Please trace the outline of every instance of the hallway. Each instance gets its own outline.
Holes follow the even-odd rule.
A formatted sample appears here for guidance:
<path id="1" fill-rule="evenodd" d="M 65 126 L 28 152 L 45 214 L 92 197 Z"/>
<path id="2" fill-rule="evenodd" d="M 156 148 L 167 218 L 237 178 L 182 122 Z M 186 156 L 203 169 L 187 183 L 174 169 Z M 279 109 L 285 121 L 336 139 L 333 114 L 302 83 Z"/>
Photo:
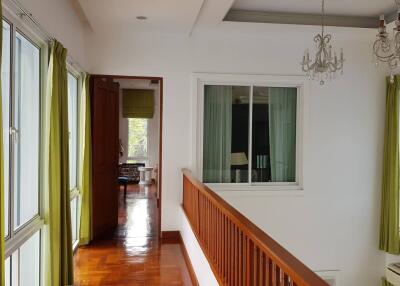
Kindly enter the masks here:
<path id="1" fill-rule="evenodd" d="M 179 243 L 159 242 L 157 231 L 158 227 L 157 214 L 156 186 L 144 187 L 137 185 L 129 185 L 126 200 L 125 199 L 121 188 L 119 196 L 119 224 L 113 237 L 94 242 L 90 246 L 78 248 L 74 258 L 75 270 L 75 286 L 118 285 L 192 285 L 191 281 Z"/>

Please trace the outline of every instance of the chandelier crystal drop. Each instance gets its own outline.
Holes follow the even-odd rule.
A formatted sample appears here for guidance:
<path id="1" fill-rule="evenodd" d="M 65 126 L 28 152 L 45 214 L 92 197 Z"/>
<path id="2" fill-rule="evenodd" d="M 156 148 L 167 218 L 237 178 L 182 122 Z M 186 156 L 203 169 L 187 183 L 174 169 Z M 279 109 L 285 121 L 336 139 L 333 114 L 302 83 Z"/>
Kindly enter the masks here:
<path id="1" fill-rule="evenodd" d="M 325 13 L 324 0 L 322 0 L 321 28 L 321 33 L 316 35 L 314 38 L 314 42 L 316 46 L 316 52 L 314 62 L 310 58 L 309 50 L 307 49 L 304 54 L 303 59 L 301 63 L 302 69 L 310 79 L 318 80 L 322 86 L 326 80 L 330 80 L 336 77 L 336 74 L 339 70 L 343 75 L 343 65 L 344 61 L 343 49 L 341 49 L 340 58 L 338 58 L 336 53 L 334 50 L 332 56 L 332 47 L 331 43 L 332 37 L 330 34 L 325 34 L 325 22 L 324 24 Z"/>
<path id="2" fill-rule="evenodd" d="M 396 5 L 398 10 L 397 19 L 395 22 L 395 26 L 393 30 L 393 34 L 392 39 L 387 31 L 387 29 L 384 15 L 380 16 L 377 38 L 374 43 L 373 48 L 373 54 L 376 65 L 378 66 L 379 62 L 387 63 L 391 71 L 391 79 L 393 82 L 393 74 L 394 70 L 400 66 L 400 0 L 395 0 Z"/>

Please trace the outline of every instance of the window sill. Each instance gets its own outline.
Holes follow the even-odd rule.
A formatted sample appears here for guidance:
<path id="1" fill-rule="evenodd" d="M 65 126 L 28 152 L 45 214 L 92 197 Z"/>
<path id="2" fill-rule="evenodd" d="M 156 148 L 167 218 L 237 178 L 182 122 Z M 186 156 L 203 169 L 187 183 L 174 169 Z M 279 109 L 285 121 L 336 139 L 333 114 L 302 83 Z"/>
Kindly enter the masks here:
<path id="1" fill-rule="evenodd" d="M 238 184 L 206 184 L 211 190 L 215 192 L 223 195 L 232 196 L 304 196 L 304 189 L 300 186 L 296 184 L 290 185 L 260 185 Z"/>

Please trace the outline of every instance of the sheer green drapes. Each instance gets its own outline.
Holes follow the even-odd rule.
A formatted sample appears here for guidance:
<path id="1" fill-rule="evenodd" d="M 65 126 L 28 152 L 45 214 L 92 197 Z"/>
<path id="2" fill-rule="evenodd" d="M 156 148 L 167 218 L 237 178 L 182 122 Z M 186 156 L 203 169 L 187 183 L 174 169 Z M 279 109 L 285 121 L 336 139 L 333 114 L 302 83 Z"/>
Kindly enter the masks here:
<path id="1" fill-rule="evenodd" d="M 81 133 L 80 138 L 81 143 L 80 145 L 82 149 L 80 159 L 80 178 L 79 187 L 81 194 L 80 230 L 79 233 L 80 245 L 85 245 L 89 243 L 91 239 L 91 114 L 90 103 L 89 82 L 90 76 L 87 74 L 83 74 L 83 81 L 81 98 L 80 119 L 80 129 Z"/>
<path id="2" fill-rule="evenodd" d="M 5 285 L 5 220 L 4 207 L 5 209 L 4 194 L 5 189 L 4 182 L 4 167 L 3 138 L 3 120 L 2 105 L 1 82 L 1 77 L 0 79 L 0 137 L 0 196 L 0 285 L 3 286 Z M 0 33 L 0 47 L 2 47 L 2 33 L 3 29 L 1 26 Z M 0 19 L 2 15 L 2 1 L 0 0 Z M 2 53 L 0 53 L 0 71 L 2 64 Z"/>
<path id="3" fill-rule="evenodd" d="M 396 75 L 392 84 L 388 77 L 387 81 L 386 108 L 385 130 L 384 139 L 383 172 L 382 179 L 381 204 L 380 244 L 378 248 L 392 254 L 400 254 L 399 223 L 399 105 L 400 77 Z"/>
<path id="4" fill-rule="evenodd" d="M 230 160 L 231 156 L 232 118 L 232 86 L 210 86 L 204 86 L 204 111 L 203 158 L 203 181 L 206 183 L 231 183 L 231 165 Z"/>
<path id="5" fill-rule="evenodd" d="M 296 173 L 296 124 L 297 88 L 286 88 L 274 87 L 268 89 L 269 95 L 269 129 L 270 151 L 271 176 L 272 182 L 294 182 Z"/>
<path id="6" fill-rule="evenodd" d="M 67 51 L 59 42 L 55 41 L 51 43 L 51 47 L 48 75 L 48 89 L 50 100 L 49 146 L 48 177 L 48 208 L 47 212 L 48 236 L 48 249 L 46 265 L 46 275 L 45 279 L 46 285 L 58 286 L 73 285 L 72 235 L 71 230 L 70 201 L 69 172 L 69 150 L 68 117 L 68 99 L 66 59 Z"/>

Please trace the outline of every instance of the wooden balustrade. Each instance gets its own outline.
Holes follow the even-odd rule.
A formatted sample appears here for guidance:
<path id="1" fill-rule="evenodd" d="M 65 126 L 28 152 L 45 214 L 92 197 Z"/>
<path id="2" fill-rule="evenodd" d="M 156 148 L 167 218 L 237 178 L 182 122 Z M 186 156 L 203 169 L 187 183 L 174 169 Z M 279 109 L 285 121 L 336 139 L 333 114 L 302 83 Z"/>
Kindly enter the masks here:
<path id="1" fill-rule="evenodd" d="M 183 208 L 201 247 L 207 258 L 220 285 L 238 286 L 240 285 L 253 286 L 328 286 L 327 283 L 254 224 L 214 192 L 194 177 L 189 170 L 184 169 L 183 174 Z"/>

